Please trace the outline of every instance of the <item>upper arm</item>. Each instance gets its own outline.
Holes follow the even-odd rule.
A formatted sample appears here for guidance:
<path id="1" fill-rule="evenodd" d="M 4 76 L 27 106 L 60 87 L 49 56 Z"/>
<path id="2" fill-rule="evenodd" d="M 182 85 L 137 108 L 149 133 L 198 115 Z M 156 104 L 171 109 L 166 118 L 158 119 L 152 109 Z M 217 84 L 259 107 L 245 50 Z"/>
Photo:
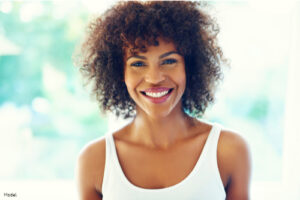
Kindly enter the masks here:
<path id="1" fill-rule="evenodd" d="M 75 174 L 77 187 L 80 200 L 101 200 L 102 198 L 101 190 L 102 186 L 102 181 L 104 172 L 105 160 L 105 139 L 100 140 L 92 143 L 86 146 L 81 152 L 78 157 L 77 162 Z"/>
<path id="2" fill-rule="evenodd" d="M 228 169 L 229 173 L 229 180 L 228 184 L 226 188 L 226 200 L 249 200 L 249 190 L 251 170 L 251 164 L 250 149 L 246 141 L 242 137 L 237 134 L 231 132 L 227 132 L 227 140 L 226 144 L 227 148 L 227 153 L 226 153 Z"/>

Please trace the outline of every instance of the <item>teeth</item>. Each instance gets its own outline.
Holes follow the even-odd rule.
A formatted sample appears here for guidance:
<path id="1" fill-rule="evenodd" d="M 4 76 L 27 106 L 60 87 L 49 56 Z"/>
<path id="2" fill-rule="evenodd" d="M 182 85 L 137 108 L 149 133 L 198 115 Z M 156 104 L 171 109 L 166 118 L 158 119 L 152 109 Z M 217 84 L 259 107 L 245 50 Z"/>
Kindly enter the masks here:
<path id="1" fill-rule="evenodd" d="M 156 93 L 150 92 L 145 92 L 147 96 L 152 96 L 150 97 L 158 98 L 163 96 L 167 94 L 168 92 L 169 91 L 165 91 L 163 92 L 154 92 Z"/>

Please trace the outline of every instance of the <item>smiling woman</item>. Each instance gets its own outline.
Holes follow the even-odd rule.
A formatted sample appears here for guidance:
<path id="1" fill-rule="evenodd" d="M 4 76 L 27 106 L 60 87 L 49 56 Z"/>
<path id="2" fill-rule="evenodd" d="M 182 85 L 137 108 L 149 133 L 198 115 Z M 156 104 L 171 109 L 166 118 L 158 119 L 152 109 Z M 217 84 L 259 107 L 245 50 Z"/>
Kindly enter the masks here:
<path id="1" fill-rule="evenodd" d="M 124 118 L 133 118 L 130 123 L 118 130 L 94 141 L 86 146 L 79 155 L 77 166 L 77 180 L 80 198 L 88 200 L 95 199 L 113 200 L 118 199 L 214 199 L 247 200 L 248 195 L 250 172 L 250 157 L 247 143 L 237 134 L 224 129 L 219 124 L 200 121 L 196 117 L 201 117 L 209 104 L 213 102 L 215 89 L 222 76 L 221 63 L 225 61 L 220 48 L 217 44 L 218 27 L 209 15 L 205 13 L 201 3 L 193 2 L 175 2 L 171 1 L 161 2 L 150 1 L 148 2 L 120 2 L 90 23 L 87 40 L 83 44 L 79 65 L 86 76 L 95 81 L 94 91 L 102 111 L 109 111 Z"/>

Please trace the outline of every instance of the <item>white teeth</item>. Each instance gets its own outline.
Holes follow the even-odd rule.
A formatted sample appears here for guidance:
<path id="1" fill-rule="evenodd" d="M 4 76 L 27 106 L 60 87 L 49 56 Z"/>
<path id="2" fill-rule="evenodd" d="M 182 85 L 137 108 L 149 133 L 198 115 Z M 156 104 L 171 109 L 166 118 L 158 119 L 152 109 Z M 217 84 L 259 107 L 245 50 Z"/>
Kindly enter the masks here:
<path id="1" fill-rule="evenodd" d="M 145 92 L 147 96 L 150 96 L 155 98 L 159 98 L 167 94 L 168 92 L 169 91 L 166 91 L 162 92 L 154 92 L 156 93 L 150 92 Z"/>

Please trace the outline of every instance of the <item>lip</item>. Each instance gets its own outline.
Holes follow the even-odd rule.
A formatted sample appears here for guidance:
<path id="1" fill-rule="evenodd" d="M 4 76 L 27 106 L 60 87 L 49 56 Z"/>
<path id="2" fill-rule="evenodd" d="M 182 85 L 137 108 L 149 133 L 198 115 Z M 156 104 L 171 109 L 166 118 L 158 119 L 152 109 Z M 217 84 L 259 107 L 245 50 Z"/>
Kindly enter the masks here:
<path id="1" fill-rule="evenodd" d="M 156 97 L 147 96 L 145 93 L 146 92 L 141 92 L 143 96 L 149 100 L 153 103 L 158 104 L 165 102 L 169 97 L 172 94 L 173 90 L 174 89 L 170 88 L 166 91 L 169 91 L 169 93 L 163 96 L 158 98 Z M 165 89 L 163 90 L 154 90 L 157 92 L 162 92 L 167 90 Z M 153 92 L 153 90 L 146 90 L 147 92 L 151 92 L 149 91 Z"/>

